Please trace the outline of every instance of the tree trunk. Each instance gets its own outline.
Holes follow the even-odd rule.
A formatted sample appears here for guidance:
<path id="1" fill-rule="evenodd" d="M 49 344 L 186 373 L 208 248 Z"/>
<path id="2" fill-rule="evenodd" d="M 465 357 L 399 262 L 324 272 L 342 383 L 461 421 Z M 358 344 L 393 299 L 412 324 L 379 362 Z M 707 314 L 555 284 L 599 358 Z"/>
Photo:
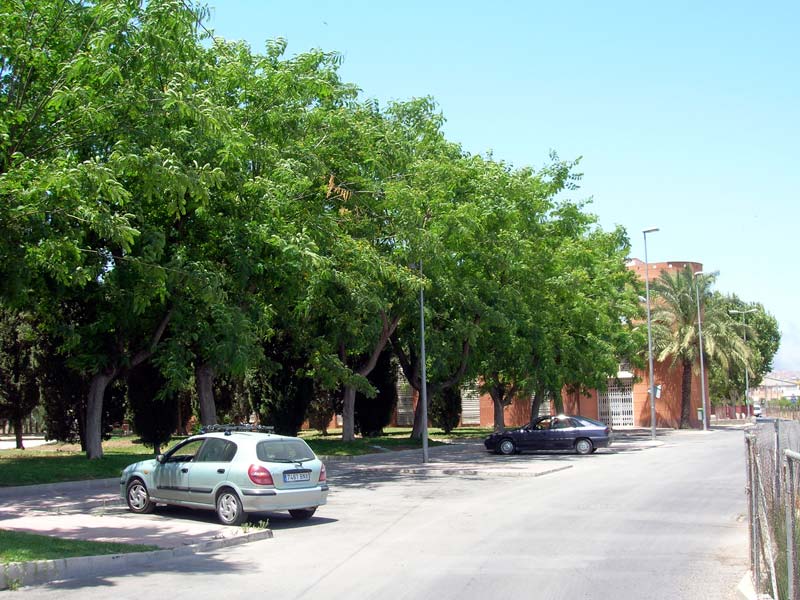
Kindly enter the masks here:
<path id="1" fill-rule="evenodd" d="M 20 450 L 24 450 L 23 437 L 23 420 L 21 415 L 16 415 L 13 421 L 14 430 L 16 443 L 16 449 Z"/>
<path id="2" fill-rule="evenodd" d="M 501 433 L 505 431 L 504 418 L 504 406 L 503 402 L 505 389 L 502 385 L 493 385 L 490 390 L 490 396 L 492 397 L 494 409 L 494 430 Z"/>
<path id="3" fill-rule="evenodd" d="M 420 390 L 417 390 L 419 394 L 418 401 L 415 408 L 412 430 L 410 437 L 410 439 L 421 440 L 423 431 L 423 420 L 421 394 Z M 428 409 L 430 409 L 430 401 L 432 389 L 432 385 L 428 385 L 426 389 L 428 405 Z"/>
<path id="4" fill-rule="evenodd" d="M 680 429 L 689 428 L 690 424 L 689 422 L 690 416 L 692 372 L 692 366 L 691 362 L 685 361 L 683 363 L 682 383 L 681 396 L 681 410 Z"/>
<path id="5" fill-rule="evenodd" d="M 537 389 L 532 396 L 531 405 L 530 422 L 532 423 L 538 418 L 541 408 L 542 403 L 545 396 L 545 392 L 541 389 Z"/>
<path id="6" fill-rule="evenodd" d="M 102 418 L 104 394 L 108 384 L 112 382 L 117 375 L 118 370 L 116 369 L 101 372 L 94 375 L 91 380 L 88 398 L 88 402 L 86 416 L 86 446 L 87 458 L 91 459 L 98 459 L 103 457 L 102 442 Z"/>
<path id="7" fill-rule="evenodd" d="M 375 368 L 379 356 L 386 346 L 397 327 L 400 317 L 396 316 L 390 322 L 384 311 L 381 311 L 382 327 L 380 338 L 373 348 L 372 352 L 365 363 L 353 370 L 364 378 Z M 344 394 L 344 405 L 342 414 L 343 426 L 342 441 L 353 441 L 355 432 L 354 421 L 354 412 L 356 389 L 346 387 Z M 341 343 L 339 349 L 339 357 L 343 364 L 347 364 L 347 354 L 345 346 Z"/>
<path id="8" fill-rule="evenodd" d="M 213 383 L 215 375 L 213 367 L 207 363 L 203 363 L 196 368 L 195 375 L 201 424 L 204 426 L 216 425 L 217 421 L 216 416 L 215 401 L 213 391 Z"/>
<path id="9" fill-rule="evenodd" d="M 342 437 L 342 441 L 347 442 L 354 441 L 355 437 L 354 417 L 354 413 L 356 390 L 354 387 L 348 386 L 344 388 L 342 418 L 343 424 Z"/>

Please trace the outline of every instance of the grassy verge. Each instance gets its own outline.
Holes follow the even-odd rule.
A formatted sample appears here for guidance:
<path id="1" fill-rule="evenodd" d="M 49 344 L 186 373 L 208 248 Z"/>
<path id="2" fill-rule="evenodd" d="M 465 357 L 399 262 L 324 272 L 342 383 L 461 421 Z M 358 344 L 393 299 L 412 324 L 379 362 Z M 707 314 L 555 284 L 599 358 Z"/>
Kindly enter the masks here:
<path id="1" fill-rule="evenodd" d="M 141 445 L 133 436 L 110 439 L 103 443 L 104 458 L 88 461 L 78 445 L 50 444 L 23 450 L 0 450 L 0 486 L 18 486 L 80 480 L 109 478 L 118 476 L 124 467 L 130 464 L 153 456 L 152 449 Z M 379 452 L 421 448 L 421 441 L 409 439 L 411 428 L 387 428 L 382 436 L 370 438 L 358 438 L 352 442 L 341 442 L 341 430 L 329 430 L 327 437 L 314 430 L 301 432 L 299 436 L 306 440 L 316 453 L 323 456 L 355 456 Z M 442 430 L 433 428 L 429 432 L 429 446 L 442 445 L 445 441 L 481 438 L 491 431 L 486 428 L 459 428 L 446 435 Z"/>
<path id="2" fill-rule="evenodd" d="M 83 556 L 92 556 L 139 552 L 158 550 L 157 546 L 71 540 L 0 529 L 0 564 L 41 560 L 47 560 Z"/>
<path id="3" fill-rule="evenodd" d="M 16 486 L 114 477 L 119 475 L 125 466 L 152 456 L 152 449 L 146 447 L 130 438 L 113 438 L 103 443 L 105 457 L 101 459 L 88 461 L 78 445 L 56 444 L 41 446 L 24 450 L 8 450 L 0 451 L 0 486 Z"/>
<path id="4" fill-rule="evenodd" d="M 323 436 L 320 432 L 313 430 L 300 432 L 299 436 L 306 440 L 317 454 L 325 456 L 355 456 L 385 451 L 416 449 L 422 448 L 422 441 L 410 439 L 411 428 L 385 428 L 383 436 L 368 438 L 358 438 L 352 442 L 341 442 L 341 430 L 329 430 L 327 436 Z M 446 434 L 440 429 L 430 428 L 429 433 L 429 447 L 442 445 L 448 441 L 481 438 L 488 434 L 490 430 L 486 428 L 466 428 L 458 429 Z"/>

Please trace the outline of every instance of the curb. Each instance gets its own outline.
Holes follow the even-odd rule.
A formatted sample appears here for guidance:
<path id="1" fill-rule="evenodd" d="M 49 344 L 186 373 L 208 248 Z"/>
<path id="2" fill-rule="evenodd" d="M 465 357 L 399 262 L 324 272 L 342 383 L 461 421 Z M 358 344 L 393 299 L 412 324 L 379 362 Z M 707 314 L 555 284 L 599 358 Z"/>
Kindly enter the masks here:
<path id="1" fill-rule="evenodd" d="M 74 557 L 62 559 L 3 564 L 0 579 L 0 590 L 17 588 L 23 586 L 37 585 L 58 580 L 78 578 L 101 574 L 109 574 L 119 568 L 134 566 L 145 566 L 171 559 L 273 537 L 272 529 L 265 529 L 230 538 L 212 540 L 182 547 L 145 552 L 95 556 Z"/>
<path id="2" fill-rule="evenodd" d="M 772 596 L 766 593 L 756 594 L 752 577 L 752 572 L 748 571 L 743 577 L 737 586 L 736 590 L 738 598 L 742 600 L 772 600 Z"/>
<path id="3" fill-rule="evenodd" d="M 421 475 L 427 475 L 431 474 L 442 475 L 460 475 L 475 476 L 489 472 L 494 476 L 505 477 L 537 477 L 562 471 L 573 468 L 573 465 L 567 465 L 533 473 L 521 471 L 497 470 L 485 469 L 487 470 L 471 469 L 447 468 L 440 469 L 412 468 L 401 468 L 397 471 L 402 474 Z"/>

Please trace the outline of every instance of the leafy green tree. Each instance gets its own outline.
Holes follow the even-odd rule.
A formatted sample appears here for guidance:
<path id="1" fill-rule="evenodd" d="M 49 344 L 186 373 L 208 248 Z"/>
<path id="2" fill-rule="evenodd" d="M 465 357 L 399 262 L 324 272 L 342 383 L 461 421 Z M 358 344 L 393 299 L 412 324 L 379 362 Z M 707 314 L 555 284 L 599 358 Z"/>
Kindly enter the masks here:
<path id="1" fill-rule="evenodd" d="M 396 106 L 403 118 L 422 130 L 419 136 L 425 143 L 410 163 L 406 176 L 388 185 L 387 192 L 395 201 L 395 217 L 405 235 L 403 247 L 409 263 L 425 280 L 426 356 L 427 396 L 431 399 L 449 387 L 458 387 L 467 376 L 475 374 L 468 370 L 482 315 L 486 310 L 483 273 L 486 217 L 477 199 L 483 191 L 479 188 L 491 164 L 481 158 L 464 155 L 460 148 L 434 135 L 440 123 L 440 115 L 432 114 L 434 105 Z M 422 388 L 420 353 L 420 335 L 419 292 L 397 298 L 401 320 L 391 339 L 392 347 L 407 381 L 419 393 Z M 419 401 L 416 407 L 411 438 L 421 439 L 424 418 Z"/>
<path id="2" fill-rule="evenodd" d="M 327 332 L 327 349 L 320 349 L 319 355 L 335 356 L 344 370 L 337 375 L 344 389 L 342 402 L 343 440 L 352 440 L 355 434 L 354 411 L 356 392 L 371 390 L 366 377 L 374 368 L 380 355 L 401 320 L 399 303 L 418 289 L 419 279 L 409 267 L 411 261 L 403 219 L 397 219 L 398 202 L 392 193 L 392 182 L 404 176 L 409 159 L 408 155 L 411 136 L 406 130 L 414 124 L 388 113 L 382 113 L 374 103 L 365 103 L 337 113 L 341 120 L 330 145 L 325 145 L 320 155 L 335 176 L 330 180 L 325 200 L 326 206 L 317 220 L 313 234 L 324 260 L 312 276 L 305 312 L 316 314 Z"/>
<path id="3" fill-rule="evenodd" d="M 681 415 L 680 428 L 689 426 L 692 373 L 699 369 L 699 340 L 697 303 L 699 290 L 700 308 L 702 312 L 703 345 L 705 365 L 716 363 L 723 369 L 728 369 L 733 362 L 749 362 L 750 354 L 733 320 L 722 303 L 709 301 L 712 296 L 711 287 L 715 278 L 714 274 L 695 276 L 689 265 L 674 274 L 667 271 L 662 272 L 651 288 L 655 296 L 652 317 L 652 330 L 657 359 L 662 362 L 670 361 L 672 367 L 678 366 L 682 372 L 681 395 Z"/>
<path id="4" fill-rule="evenodd" d="M 458 426 L 461 418 L 461 405 L 462 401 L 460 389 L 455 387 L 446 388 L 431 397 L 429 412 L 432 421 L 434 425 L 443 429 L 445 433 L 449 433 Z"/>
<path id="5" fill-rule="evenodd" d="M 307 413 L 310 427 L 320 431 L 324 437 L 328 435 L 328 426 L 337 412 L 341 413 L 341 400 L 336 392 L 331 392 L 317 389 L 314 397 L 309 405 Z"/>
<path id="6" fill-rule="evenodd" d="M 93 307 L 91 318 L 67 323 L 71 331 L 64 344 L 74 363 L 90 377 L 86 420 L 87 456 L 102 457 L 100 438 L 103 397 L 109 382 L 152 357 L 188 287 L 205 288 L 214 281 L 187 250 L 185 233 L 208 205 L 211 192 L 221 186 L 226 145 L 237 132 L 226 126 L 227 113 L 211 101 L 212 52 L 202 45 L 198 23 L 204 15 L 179 0 L 160 0 L 144 3 L 103 1 L 91 4 L 43 2 L 17 3 L 22 23 L 37 23 L 35 27 L 8 30 L 9 54 L 5 54 L 4 123 L 25 123 L 8 135 L 0 183 L 6 237 L 29 251 L 23 255 L 8 253 L 15 272 L 30 272 L 28 289 L 37 289 L 56 322 L 58 304 L 55 289 L 81 285 L 84 301 Z M 20 286 L 6 292 L 10 297 Z"/>
<path id="7" fill-rule="evenodd" d="M 39 379 L 40 375 L 40 348 L 37 342 L 36 325 L 28 314 L 16 312 L 0 306 L 0 418 L 10 420 L 14 428 L 16 449 L 24 449 L 23 438 L 23 422 L 38 404 L 40 399 Z"/>
<path id="8" fill-rule="evenodd" d="M 250 403 L 258 412 L 262 424 L 273 426 L 278 434 L 295 436 L 306 418 L 307 411 L 315 392 L 315 383 L 307 371 L 308 357 L 298 352 L 298 348 L 285 339 L 281 340 L 273 338 L 269 343 L 269 348 L 265 348 L 265 354 L 272 363 L 272 370 L 260 369 L 249 374 L 245 382 L 245 386 L 250 399 Z"/>
<path id="9" fill-rule="evenodd" d="M 132 417 L 133 428 L 145 445 L 152 446 L 156 455 L 160 453 L 161 446 L 168 443 L 178 426 L 178 394 L 168 391 L 166 379 L 155 365 L 150 362 L 146 362 L 128 371 L 126 375 L 127 391 L 127 396 Z"/>
<path id="10" fill-rule="evenodd" d="M 638 299 L 640 287 L 634 275 L 625 265 L 630 246 L 622 228 L 607 232 L 595 227 L 595 217 L 580 211 L 578 206 L 566 205 L 560 209 L 556 225 L 561 234 L 550 237 L 558 242 L 553 251 L 553 266 L 547 281 L 546 303 L 542 302 L 537 312 L 538 334 L 532 377 L 534 381 L 531 419 L 538 416 L 541 402 L 552 396 L 560 408 L 562 389 L 566 388 L 573 392 L 584 393 L 591 389 L 604 389 L 610 376 L 616 373 L 620 362 L 640 363 L 638 356 L 644 344 L 644 333 L 632 323 L 642 314 Z"/>
<path id="11" fill-rule="evenodd" d="M 396 367 L 392 360 L 391 350 L 387 348 L 381 354 L 374 369 L 367 377 L 376 392 L 373 398 L 361 393 L 357 394 L 354 410 L 355 424 L 363 437 L 376 437 L 383 434 L 383 430 L 390 422 L 398 401 Z"/>
<path id="12" fill-rule="evenodd" d="M 729 314 L 740 336 L 747 341 L 749 359 L 747 363 L 735 360 L 729 362 L 727 369 L 714 360 L 709 366 L 709 389 L 712 402 L 719 402 L 727 404 L 742 402 L 746 383 L 753 387 L 759 385 L 764 376 L 772 370 L 772 362 L 780 344 L 780 333 L 777 321 L 760 303 L 747 303 L 741 300 L 735 295 L 724 295 L 715 291 L 708 302 L 720 305 L 719 310 Z M 745 381 L 745 369 L 747 369 L 749 381 Z"/>

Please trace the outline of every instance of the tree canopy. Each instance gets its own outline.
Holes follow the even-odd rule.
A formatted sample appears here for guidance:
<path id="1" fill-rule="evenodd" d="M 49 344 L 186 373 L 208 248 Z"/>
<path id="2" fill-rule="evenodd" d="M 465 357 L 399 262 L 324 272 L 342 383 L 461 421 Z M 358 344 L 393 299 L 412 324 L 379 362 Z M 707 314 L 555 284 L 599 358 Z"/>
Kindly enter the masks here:
<path id="1" fill-rule="evenodd" d="M 78 390 L 84 395 L 79 411 L 63 406 L 51 414 L 80 415 L 88 457 L 102 457 L 103 402 L 115 380 L 135 381 L 143 372 L 154 386 L 135 400 L 174 410 L 166 399 L 191 390 L 202 424 L 217 420 L 215 391 L 225 387 L 227 405 L 233 400 L 292 434 L 308 416 L 309 406 L 334 397 L 342 403 L 343 439 L 353 438 L 356 392 L 365 403 L 376 393 L 369 376 L 378 363 L 383 378 L 394 363 L 385 354 L 389 347 L 413 387 L 419 390 L 419 291 L 426 293 L 428 391 L 451 400 L 462 383 L 479 379 L 494 399 L 500 428 L 503 406 L 517 395 L 534 398 L 534 407 L 563 388 L 602 387 L 620 359 L 633 356 L 642 343 L 637 283 L 624 264 L 630 246 L 623 230 L 604 231 L 582 201 L 574 198 L 579 182 L 578 163 L 551 156 L 541 168 L 516 168 L 487 156 L 473 156 L 444 136 L 444 117 L 431 97 L 379 105 L 339 78 L 340 55 L 317 50 L 287 57 L 285 40 L 267 41 L 263 52 L 214 37 L 204 24 L 208 11 L 180 0 L 7 0 L 0 23 L 0 305 L 11 315 L 30 315 L 42 337 L 69 385 L 63 401 L 72 405 Z M 421 434 L 419 413 L 413 431 Z"/>

